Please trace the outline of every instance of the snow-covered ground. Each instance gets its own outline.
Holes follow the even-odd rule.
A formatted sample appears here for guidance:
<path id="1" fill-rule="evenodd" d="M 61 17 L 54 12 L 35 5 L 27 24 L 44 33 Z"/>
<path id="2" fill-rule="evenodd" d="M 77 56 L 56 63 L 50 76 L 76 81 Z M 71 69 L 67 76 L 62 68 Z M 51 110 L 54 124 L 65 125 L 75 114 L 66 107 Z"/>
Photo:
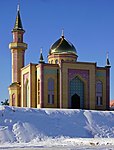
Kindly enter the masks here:
<path id="1" fill-rule="evenodd" d="M 111 149 L 109 150 L 114 150 L 114 111 L 102 111 L 86 110 L 56 109 L 42 109 L 22 108 L 18 108 L 5 106 L 1 106 L 0 109 L 0 149 L 31 149 L 46 149 L 44 150 L 53 149 L 61 149 L 65 150 L 70 149 L 74 150 L 76 149 L 81 150 L 92 149 L 90 150 L 99 149 L 105 150 Z"/>

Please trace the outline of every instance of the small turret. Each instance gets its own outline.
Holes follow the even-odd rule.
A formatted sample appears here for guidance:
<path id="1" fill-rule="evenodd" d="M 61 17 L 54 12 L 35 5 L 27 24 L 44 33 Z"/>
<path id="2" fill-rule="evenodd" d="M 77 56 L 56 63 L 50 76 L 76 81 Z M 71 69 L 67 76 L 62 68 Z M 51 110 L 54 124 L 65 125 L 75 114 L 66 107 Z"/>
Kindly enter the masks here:
<path id="1" fill-rule="evenodd" d="M 43 58 L 42 49 L 41 47 L 40 54 L 40 58 L 39 63 L 45 63 L 44 59 Z"/>
<path id="2" fill-rule="evenodd" d="M 106 58 L 106 66 L 104 67 L 110 68 L 111 67 L 109 59 L 109 53 L 107 51 Z"/>

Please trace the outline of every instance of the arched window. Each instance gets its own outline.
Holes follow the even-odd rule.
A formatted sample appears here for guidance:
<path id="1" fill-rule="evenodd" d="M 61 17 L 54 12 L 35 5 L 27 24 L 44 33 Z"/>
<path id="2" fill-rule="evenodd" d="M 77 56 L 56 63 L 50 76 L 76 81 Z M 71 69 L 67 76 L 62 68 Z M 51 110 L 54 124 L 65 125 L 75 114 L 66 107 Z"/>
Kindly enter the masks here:
<path id="1" fill-rule="evenodd" d="M 25 94 L 26 100 L 26 107 L 29 107 L 29 82 L 27 78 L 25 86 L 25 93 L 26 95 Z"/>
<path id="2" fill-rule="evenodd" d="M 103 92 L 102 94 L 103 90 L 103 86 L 101 81 L 97 81 L 96 86 L 96 105 L 99 106 L 103 105 L 102 98 Z"/>
<path id="3" fill-rule="evenodd" d="M 20 33 L 18 36 L 18 42 L 22 42 L 21 35 Z"/>
<path id="4" fill-rule="evenodd" d="M 12 106 L 15 106 L 15 97 L 16 97 L 14 92 L 12 95 Z"/>
<path id="5" fill-rule="evenodd" d="M 38 78 L 38 105 L 40 102 L 40 80 Z"/>
<path id="6" fill-rule="evenodd" d="M 58 59 L 56 59 L 55 62 L 55 64 L 58 64 Z"/>
<path id="7" fill-rule="evenodd" d="M 53 64 L 53 60 L 51 60 L 51 64 Z"/>
<path id="8" fill-rule="evenodd" d="M 49 78 L 48 81 L 48 104 L 54 104 L 54 80 L 51 78 Z"/>

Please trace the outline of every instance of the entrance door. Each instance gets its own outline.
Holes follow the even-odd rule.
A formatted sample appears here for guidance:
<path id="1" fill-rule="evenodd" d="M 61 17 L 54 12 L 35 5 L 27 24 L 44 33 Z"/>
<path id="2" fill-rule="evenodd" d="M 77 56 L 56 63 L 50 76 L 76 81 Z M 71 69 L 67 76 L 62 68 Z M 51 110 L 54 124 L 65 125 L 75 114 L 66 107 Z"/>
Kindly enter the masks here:
<path id="1" fill-rule="evenodd" d="M 80 109 L 84 108 L 84 83 L 80 78 L 76 76 L 76 77 L 71 80 L 70 83 L 70 89 L 69 104 L 69 108 L 74 108 L 79 109 L 80 107 Z"/>
<path id="2" fill-rule="evenodd" d="M 80 96 L 79 96 L 76 94 L 74 94 L 71 98 L 71 108 L 74 109 L 80 109 Z"/>

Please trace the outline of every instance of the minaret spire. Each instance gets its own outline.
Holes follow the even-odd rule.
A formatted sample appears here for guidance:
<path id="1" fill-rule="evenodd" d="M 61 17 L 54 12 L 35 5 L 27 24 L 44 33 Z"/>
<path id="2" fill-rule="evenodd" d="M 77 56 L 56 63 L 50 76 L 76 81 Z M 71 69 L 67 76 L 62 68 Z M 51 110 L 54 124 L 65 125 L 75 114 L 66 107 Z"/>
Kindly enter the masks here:
<path id="1" fill-rule="evenodd" d="M 42 47 L 40 50 L 40 58 L 39 63 L 44 63 L 44 61 L 42 51 Z"/>
<path id="2" fill-rule="evenodd" d="M 62 32 L 61 37 L 64 38 L 64 29 L 62 29 Z"/>
<path id="3" fill-rule="evenodd" d="M 112 67 L 110 65 L 109 56 L 109 52 L 107 52 L 106 57 L 106 67 Z"/>
<path id="4" fill-rule="evenodd" d="M 20 0 L 18 0 L 17 11 L 20 11 Z"/>
<path id="5" fill-rule="evenodd" d="M 17 11 L 20 11 L 20 3 L 18 3 L 17 7 Z"/>
<path id="6" fill-rule="evenodd" d="M 13 30 L 13 31 L 17 30 L 21 30 L 24 31 L 23 28 L 20 15 L 20 2 L 18 2 L 17 9 L 17 14 L 15 24 Z"/>

